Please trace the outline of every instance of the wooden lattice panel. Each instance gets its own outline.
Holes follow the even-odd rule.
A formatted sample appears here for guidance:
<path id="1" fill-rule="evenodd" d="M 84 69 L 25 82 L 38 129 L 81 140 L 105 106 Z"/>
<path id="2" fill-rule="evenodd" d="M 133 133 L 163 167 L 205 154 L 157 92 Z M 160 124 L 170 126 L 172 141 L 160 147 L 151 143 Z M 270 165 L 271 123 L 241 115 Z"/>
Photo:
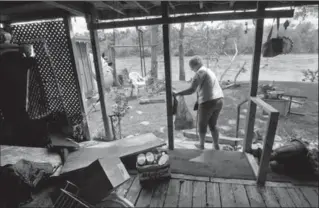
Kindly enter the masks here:
<path id="1" fill-rule="evenodd" d="M 72 125 L 80 124 L 82 121 L 82 116 L 80 104 L 80 94 L 76 87 L 76 75 L 73 68 L 70 50 L 68 46 L 67 33 L 62 20 L 54 20 L 50 21 L 31 23 L 13 25 L 13 36 L 14 42 L 19 44 L 24 43 L 28 43 L 33 44 L 38 64 L 38 69 L 42 78 L 47 101 L 48 101 L 49 110 L 54 113 L 57 112 L 65 112 L 69 120 Z"/>

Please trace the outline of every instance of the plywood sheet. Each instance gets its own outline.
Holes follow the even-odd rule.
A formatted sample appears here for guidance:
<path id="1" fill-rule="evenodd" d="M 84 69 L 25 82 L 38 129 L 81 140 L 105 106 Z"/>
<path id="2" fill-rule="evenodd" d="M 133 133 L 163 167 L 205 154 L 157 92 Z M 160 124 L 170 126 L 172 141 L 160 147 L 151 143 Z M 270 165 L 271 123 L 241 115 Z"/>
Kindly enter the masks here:
<path id="1" fill-rule="evenodd" d="M 125 139 L 118 140 L 110 142 L 97 143 L 96 145 L 89 146 L 85 148 L 82 148 L 77 151 L 70 154 L 69 155 L 62 169 L 62 173 L 66 173 L 72 171 L 83 168 L 87 166 L 99 158 L 110 157 L 117 157 L 121 158 L 123 157 L 140 153 L 166 144 L 163 139 L 156 137 L 153 133 L 146 134 L 137 136 Z"/>
<path id="2" fill-rule="evenodd" d="M 61 160 L 60 156 L 56 153 L 52 153 L 47 150 L 46 148 L 26 147 L 16 146 L 12 146 L 0 145 L 1 154 L 0 161 L 0 165 L 3 166 L 9 164 L 14 164 L 20 160 L 23 159 L 30 161 L 44 163 L 49 163 L 53 165 L 53 166 L 57 166 L 61 164 Z"/>

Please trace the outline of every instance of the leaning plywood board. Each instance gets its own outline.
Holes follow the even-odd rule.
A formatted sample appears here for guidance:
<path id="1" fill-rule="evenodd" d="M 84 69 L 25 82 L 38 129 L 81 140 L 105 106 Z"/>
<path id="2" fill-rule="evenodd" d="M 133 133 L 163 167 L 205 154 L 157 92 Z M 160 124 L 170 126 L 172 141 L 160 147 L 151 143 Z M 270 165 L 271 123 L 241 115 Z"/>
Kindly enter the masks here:
<path id="1" fill-rule="evenodd" d="M 61 164 L 61 160 L 60 156 L 56 153 L 52 153 L 50 152 L 45 148 L 26 147 L 16 146 L 12 146 L 0 145 L 1 154 L 0 161 L 0 165 L 3 166 L 9 164 L 14 164 L 20 160 L 22 159 L 35 162 L 44 163 L 49 163 L 53 165 L 51 166 L 57 166 Z"/>
<path id="2" fill-rule="evenodd" d="M 111 142 L 106 142 L 84 148 L 82 148 L 77 151 L 70 154 L 69 155 L 62 169 L 62 173 L 66 173 L 86 167 L 99 158 L 110 157 L 118 157 L 120 158 L 136 154 L 158 147 L 162 146 L 166 144 L 163 140 L 157 137 L 153 134 L 149 133 L 150 134 L 146 134 L 137 136 L 125 139 L 118 140 Z"/>

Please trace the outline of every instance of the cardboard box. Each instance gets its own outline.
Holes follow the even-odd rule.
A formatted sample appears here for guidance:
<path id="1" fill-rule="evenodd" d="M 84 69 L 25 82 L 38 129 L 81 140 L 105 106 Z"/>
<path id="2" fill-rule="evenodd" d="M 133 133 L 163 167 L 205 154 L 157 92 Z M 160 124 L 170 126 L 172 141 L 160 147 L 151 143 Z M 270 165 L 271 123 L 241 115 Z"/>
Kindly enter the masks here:
<path id="1" fill-rule="evenodd" d="M 85 201 L 93 205 L 101 201 L 106 197 L 116 188 L 122 184 L 130 178 L 130 176 L 127 171 L 125 167 L 119 158 L 102 158 L 95 161 L 85 168 L 81 170 L 81 181 L 78 180 L 78 185 L 80 189 L 79 197 Z"/>

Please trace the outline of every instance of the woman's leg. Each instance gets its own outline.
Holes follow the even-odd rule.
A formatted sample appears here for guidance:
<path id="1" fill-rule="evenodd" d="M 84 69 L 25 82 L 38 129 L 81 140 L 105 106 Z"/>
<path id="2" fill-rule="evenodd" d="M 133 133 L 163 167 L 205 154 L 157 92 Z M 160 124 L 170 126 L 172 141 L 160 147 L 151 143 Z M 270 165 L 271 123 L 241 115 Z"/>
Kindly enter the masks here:
<path id="1" fill-rule="evenodd" d="M 200 104 L 198 108 L 198 122 L 197 126 L 199 135 L 199 145 L 196 145 L 196 147 L 200 149 L 204 149 L 205 139 L 205 135 L 206 137 L 208 123 L 213 111 L 212 112 L 211 107 L 209 103 L 205 102 L 205 103 Z"/>
<path id="2" fill-rule="evenodd" d="M 220 99 L 216 101 L 214 108 L 214 110 L 210 118 L 209 119 L 208 125 L 210 129 L 213 140 L 214 149 L 219 150 L 219 131 L 216 125 L 217 125 L 217 121 L 221 110 L 223 105 L 223 99 Z"/>

